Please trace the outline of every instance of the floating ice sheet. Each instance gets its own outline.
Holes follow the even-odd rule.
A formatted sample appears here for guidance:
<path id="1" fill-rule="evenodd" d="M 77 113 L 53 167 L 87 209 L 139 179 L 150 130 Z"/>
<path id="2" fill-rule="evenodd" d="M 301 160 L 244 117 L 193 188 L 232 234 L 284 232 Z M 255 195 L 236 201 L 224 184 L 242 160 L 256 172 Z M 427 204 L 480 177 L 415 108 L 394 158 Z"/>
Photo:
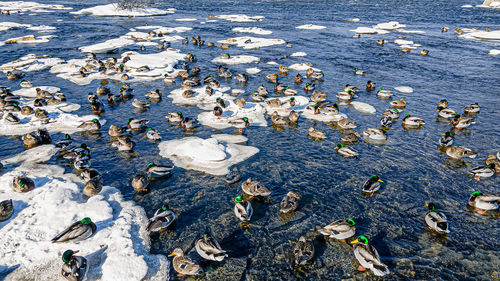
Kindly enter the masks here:
<path id="1" fill-rule="evenodd" d="M 262 16 L 249 16 L 241 14 L 236 14 L 232 15 L 219 15 L 215 18 L 224 19 L 231 22 L 254 22 L 261 21 L 265 18 Z M 206 21 L 209 22 L 211 21 Z"/>
<path id="2" fill-rule="evenodd" d="M 46 56 L 37 56 L 34 54 L 29 54 L 20 58 L 11 62 L 9 62 L 0 66 L 0 70 L 5 71 L 3 72 L 10 71 L 16 69 L 26 72 L 36 71 L 45 69 L 52 66 L 59 64 L 63 62 L 63 60 L 56 58 L 50 58 Z"/>
<path id="3" fill-rule="evenodd" d="M 244 37 L 236 37 L 218 41 L 220 43 L 234 44 L 245 49 L 249 49 L 265 47 L 284 44 L 285 42 L 284 40 L 280 39 L 257 38 L 255 38 L 257 37 L 242 36 Z"/>
<path id="4" fill-rule="evenodd" d="M 132 17 L 155 16 L 160 15 L 171 14 L 175 12 L 175 9 L 170 9 L 164 10 L 153 8 L 135 8 L 130 10 L 124 9 L 119 9 L 116 4 L 110 4 L 106 5 L 101 5 L 85 9 L 80 10 L 76 12 L 72 12 L 72 14 L 88 14 L 93 15 L 99 17 L 118 16 L 123 17 Z"/>
<path id="5" fill-rule="evenodd" d="M 218 57 L 212 60 L 213 63 L 224 64 L 230 65 L 245 64 L 249 63 L 258 62 L 259 58 L 254 56 L 246 55 L 238 55 L 236 56 L 232 56 L 229 58 L 224 58 Z"/>
<path id="6" fill-rule="evenodd" d="M 400 87 L 395 87 L 394 89 L 399 92 L 404 93 L 413 93 L 413 88 L 412 88 L 408 86 L 398 86 Z"/>
<path id="7" fill-rule="evenodd" d="M 376 109 L 371 105 L 366 103 L 355 101 L 353 101 L 349 104 L 356 110 L 362 113 L 373 114 L 377 113 L 376 112 Z"/>
<path id="8" fill-rule="evenodd" d="M 272 31 L 268 30 L 266 30 L 256 27 L 245 27 L 247 28 L 241 27 L 237 27 L 232 29 L 232 31 L 236 32 L 245 33 L 252 33 L 260 35 L 267 35 L 272 34 Z"/>
<path id="9" fill-rule="evenodd" d="M 323 26 L 311 24 L 304 24 L 306 25 L 297 26 L 296 29 L 314 30 L 317 30 L 326 29 L 326 26 Z"/>

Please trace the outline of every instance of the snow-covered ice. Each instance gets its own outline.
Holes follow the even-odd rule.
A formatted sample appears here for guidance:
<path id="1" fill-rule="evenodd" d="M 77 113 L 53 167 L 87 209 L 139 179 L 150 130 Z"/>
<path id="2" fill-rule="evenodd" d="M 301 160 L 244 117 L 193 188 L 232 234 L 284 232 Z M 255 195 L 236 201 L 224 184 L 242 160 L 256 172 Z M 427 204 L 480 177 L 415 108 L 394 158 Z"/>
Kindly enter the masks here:
<path id="1" fill-rule="evenodd" d="M 371 105 L 366 103 L 355 101 L 353 101 L 349 104 L 356 110 L 362 113 L 373 114 L 377 113 L 376 112 L 376 109 Z"/>
<path id="2" fill-rule="evenodd" d="M 296 29 L 315 30 L 327 29 L 326 28 L 326 26 L 323 26 L 311 24 L 304 24 L 306 25 L 301 25 L 296 27 Z"/>
<path id="3" fill-rule="evenodd" d="M 271 46 L 285 44 L 285 41 L 281 39 L 258 38 L 254 37 L 246 36 L 242 36 L 244 37 L 236 37 L 218 41 L 219 43 L 234 44 L 245 49 L 251 49 Z"/>
<path id="4" fill-rule="evenodd" d="M 247 28 L 241 27 L 237 27 L 232 29 L 232 31 L 236 32 L 245 33 L 252 33 L 260 35 L 267 35 L 272 34 L 272 31 L 268 30 L 266 30 L 256 27 L 245 27 Z"/>
<path id="5" fill-rule="evenodd" d="M 408 86 L 398 86 L 400 87 L 395 87 L 394 89 L 399 92 L 404 93 L 413 93 L 413 88 L 412 88 Z"/>
<path id="6" fill-rule="evenodd" d="M 235 14 L 231 15 L 218 15 L 214 17 L 221 19 L 224 19 L 231 22 L 254 22 L 261 21 L 265 18 L 262 16 L 249 16 L 241 14 Z M 208 21 L 206 22 L 210 22 L 212 21 Z"/>
<path id="7" fill-rule="evenodd" d="M 242 64 L 246 64 L 255 62 L 259 62 L 259 58 L 254 56 L 246 55 L 238 55 L 236 56 L 232 56 L 229 58 L 224 58 L 218 57 L 213 59 L 212 62 L 214 63 L 231 65 Z"/>
<path id="8" fill-rule="evenodd" d="M 261 70 L 261 69 L 255 67 L 253 68 L 247 68 L 246 71 L 248 74 L 256 74 L 262 71 Z"/>
<path id="9" fill-rule="evenodd" d="M 295 52 L 290 55 L 292 57 L 304 57 L 308 55 L 304 52 Z"/>
<path id="10" fill-rule="evenodd" d="M 175 12 L 175 9 L 170 9 L 164 10 L 153 8 L 135 8 L 131 10 L 121 9 L 120 10 L 116 4 L 109 4 L 105 5 L 101 5 L 93 7 L 80 10 L 76 12 L 72 12 L 72 14 L 83 14 L 81 15 L 88 14 L 93 15 L 99 17 L 116 16 L 129 17 L 156 16 L 160 15 L 171 14 Z"/>

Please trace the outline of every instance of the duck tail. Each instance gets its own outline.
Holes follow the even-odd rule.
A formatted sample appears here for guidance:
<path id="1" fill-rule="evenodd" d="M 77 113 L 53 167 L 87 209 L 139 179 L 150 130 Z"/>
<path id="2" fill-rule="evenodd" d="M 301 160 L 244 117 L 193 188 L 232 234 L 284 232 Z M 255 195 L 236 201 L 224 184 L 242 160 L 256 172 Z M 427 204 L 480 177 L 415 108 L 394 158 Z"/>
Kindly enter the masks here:
<path id="1" fill-rule="evenodd" d="M 374 274 L 374 275 L 379 276 L 383 276 L 389 274 L 390 272 L 388 268 L 385 264 L 375 265 L 374 263 L 372 270 Z"/>

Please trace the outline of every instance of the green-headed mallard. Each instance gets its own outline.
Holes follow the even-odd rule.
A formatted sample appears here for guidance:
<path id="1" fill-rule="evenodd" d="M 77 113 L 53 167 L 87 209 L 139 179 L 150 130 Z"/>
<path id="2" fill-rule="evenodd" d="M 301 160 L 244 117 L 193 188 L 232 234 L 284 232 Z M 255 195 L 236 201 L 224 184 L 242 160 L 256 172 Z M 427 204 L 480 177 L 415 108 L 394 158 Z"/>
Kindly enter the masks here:
<path id="1" fill-rule="evenodd" d="M 87 217 L 74 223 L 60 233 L 55 236 L 51 241 L 54 242 L 81 241 L 86 239 L 93 235 L 96 231 L 96 225 L 92 222 L 90 218 Z"/>
<path id="2" fill-rule="evenodd" d="M 383 98 L 388 98 L 394 95 L 391 91 L 387 90 L 384 90 L 381 88 L 380 87 L 376 94 L 378 96 L 376 97 Z"/>
<path id="3" fill-rule="evenodd" d="M 366 73 L 366 72 L 357 68 L 354 68 L 353 70 L 356 75 L 365 75 Z"/>
<path id="4" fill-rule="evenodd" d="M 20 87 L 23 88 L 30 88 L 34 87 L 33 83 L 29 81 L 22 79 L 20 82 Z"/>
<path id="5" fill-rule="evenodd" d="M 242 188 L 243 192 L 253 197 L 256 196 L 268 196 L 270 195 L 272 191 L 265 186 L 261 184 L 261 183 L 257 181 L 252 181 L 249 177 L 249 179 L 242 183 Z"/>
<path id="6" fill-rule="evenodd" d="M 377 251 L 373 246 L 369 245 L 368 239 L 364 236 L 359 236 L 357 239 L 351 242 L 354 246 L 353 248 L 354 254 L 360 265 L 358 268 L 359 271 L 364 271 L 369 268 L 376 276 L 383 276 L 389 274 L 390 272 L 387 266 L 380 261 L 380 257 Z"/>
<path id="7" fill-rule="evenodd" d="M 304 236 L 301 236 L 298 241 L 295 245 L 293 251 L 295 262 L 298 265 L 304 265 L 313 259 L 315 250 L 314 251 L 314 246 L 312 242 Z"/>
<path id="8" fill-rule="evenodd" d="M 103 185 L 100 177 L 96 177 L 87 181 L 84 186 L 83 190 L 83 194 L 89 197 L 95 196 L 101 192 Z"/>
<path id="9" fill-rule="evenodd" d="M 481 179 L 479 178 L 485 178 L 490 177 L 494 175 L 496 171 L 495 169 L 495 165 L 496 164 L 492 163 L 485 166 L 477 167 L 469 171 L 469 175 L 473 177 L 478 181 Z"/>
<path id="10" fill-rule="evenodd" d="M 335 221 L 328 225 L 322 228 L 318 228 L 318 232 L 330 238 L 335 238 L 335 239 L 344 241 L 344 240 L 349 238 L 355 235 L 355 221 L 351 219 L 347 219 L 349 220 L 339 220 Z"/>
<path id="11" fill-rule="evenodd" d="M 234 212 L 235 216 L 242 222 L 249 222 L 253 214 L 253 209 L 251 203 L 248 201 L 243 201 L 242 196 L 240 195 L 236 197 L 235 196 L 234 203 L 235 201 Z"/>
<path id="12" fill-rule="evenodd" d="M 187 130 L 189 130 L 195 128 L 199 126 L 198 124 L 198 120 L 197 120 L 193 118 L 186 117 L 180 122 L 180 126 Z"/>
<path id="13" fill-rule="evenodd" d="M 493 164 L 495 165 L 494 167 L 496 172 L 500 172 L 500 158 L 498 158 L 498 155 L 500 155 L 500 152 L 498 152 L 497 155 L 493 154 L 488 155 L 486 160 L 483 162 L 487 165 Z"/>
<path id="14" fill-rule="evenodd" d="M 280 212 L 284 213 L 288 213 L 292 212 L 296 210 L 298 205 L 298 199 L 301 197 L 295 193 L 290 191 L 284 196 L 280 204 Z"/>
<path id="15" fill-rule="evenodd" d="M 348 84 L 347 84 L 343 87 L 343 91 L 348 92 L 350 90 L 354 92 L 359 90 L 359 88 L 355 86 Z"/>
<path id="16" fill-rule="evenodd" d="M 394 108 L 400 109 L 404 109 L 406 105 L 406 100 L 405 102 L 404 98 L 399 99 L 401 100 L 395 100 L 390 102 L 390 106 Z"/>
<path id="17" fill-rule="evenodd" d="M 497 196 L 488 194 L 484 194 L 480 192 L 473 192 L 470 197 L 468 201 L 468 205 L 475 208 L 476 209 L 478 213 L 483 214 L 487 211 L 494 210 L 498 210 L 500 202 L 500 196 Z"/>
<path id="18" fill-rule="evenodd" d="M 446 108 L 439 106 L 436 112 L 438 112 L 438 116 L 444 118 L 449 118 L 453 117 L 456 113 L 454 110 L 447 108 Z"/>
<path id="19" fill-rule="evenodd" d="M 195 248 L 198 254 L 203 258 L 207 260 L 218 261 L 222 261 L 227 256 L 226 251 L 222 249 L 217 240 L 211 236 L 206 234 L 201 238 L 195 241 Z"/>
<path id="20" fill-rule="evenodd" d="M 323 77 L 324 79 L 324 75 L 323 71 L 318 71 L 320 72 L 315 72 L 311 73 L 309 77 L 313 80 L 316 80 L 321 81 Z"/>
<path id="21" fill-rule="evenodd" d="M 359 155 L 357 151 L 347 146 L 343 146 L 345 145 L 341 143 L 339 143 L 334 149 L 338 154 L 346 158 L 353 157 L 358 157 L 358 155 Z"/>
<path id="22" fill-rule="evenodd" d="M 191 275 L 197 275 L 202 273 L 203 271 L 201 267 L 190 259 L 189 257 L 185 256 L 183 250 L 179 248 L 176 248 L 169 256 L 169 257 L 174 256 L 174 257 L 172 261 L 173 267 L 176 272 L 178 272 L 178 276 Z"/>
<path id="23" fill-rule="evenodd" d="M 451 157 L 455 159 L 461 159 L 466 157 L 473 158 L 474 158 L 478 155 L 471 150 L 471 149 L 461 146 L 450 146 L 446 148 L 446 154 Z"/>
<path id="24" fill-rule="evenodd" d="M 454 140 L 453 139 L 453 133 L 451 132 L 447 132 L 443 134 L 439 141 L 439 145 L 445 147 L 450 146 L 452 145 Z"/>
<path id="25" fill-rule="evenodd" d="M 240 133 L 243 132 L 244 129 L 249 127 L 250 125 L 249 119 L 247 117 L 243 117 L 235 120 L 229 121 L 229 125 L 230 124 L 234 127 L 238 128 L 238 129 Z"/>
<path id="26" fill-rule="evenodd" d="M 183 116 L 182 112 L 178 111 L 180 112 L 173 113 L 169 113 L 164 117 L 166 118 L 170 121 L 168 122 L 181 122 L 183 120 Z"/>
<path id="27" fill-rule="evenodd" d="M 432 203 L 427 203 L 426 206 L 427 206 L 429 210 L 426 214 L 425 217 L 425 221 L 429 228 L 430 229 L 437 231 L 438 233 L 445 234 L 449 233 L 447 219 L 445 214 L 441 212 L 436 211 L 436 206 Z"/>
<path id="28" fill-rule="evenodd" d="M 308 132 L 308 136 L 314 139 L 318 140 L 322 140 L 326 139 L 326 137 L 325 133 L 317 129 L 315 129 L 312 127 L 310 128 L 309 128 L 307 132 Z"/>
<path id="29" fill-rule="evenodd" d="M 363 190 L 362 188 L 363 193 L 371 194 L 369 195 L 371 196 L 377 191 L 381 188 L 381 184 L 379 184 L 384 182 L 378 177 L 379 176 L 373 175 L 363 184 Z"/>
<path id="30" fill-rule="evenodd" d="M 451 122 L 453 126 L 457 129 L 463 129 L 468 127 L 472 124 L 475 124 L 475 121 L 471 118 L 460 117 L 460 115 L 459 114 L 455 114 L 451 119 Z"/>
<path id="31" fill-rule="evenodd" d="M 337 98 L 338 99 L 342 101 L 351 101 L 354 96 L 354 92 L 350 90 L 346 91 L 338 92 L 336 96 Z"/>
<path id="32" fill-rule="evenodd" d="M 284 90 L 283 89 L 283 94 L 286 96 L 293 96 L 297 95 L 298 91 L 298 90 L 291 88 L 287 86 L 286 86 Z"/>
<path id="33" fill-rule="evenodd" d="M 172 166 L 165 166 L 157 165 L 154 163 L 150 162 L 147 166 L 146 172 L 151 180 L 162 178 L 170 175 L 171 171 L 174 167 Z"/>
<path id="34" fill-rule="evenodd" d="M 6 221 L 8 219 L 12 216 L 14 209 L 13 203 L 12 200 L 5 200 L 0 202 L 0 222 Z"/>
<path id="35" fill-rule="evenodd" d="M 133 179 L 131 184 L 135 191 L 140 192 L 145 192 L 149 191 L 148 184 L 149 186 L 149 181 L 148 177 L 144 174 L 142 173 L 138 173 L 140 174 L 135 175 Z"/>
<path id="36" fill-rule="evenodd" d="M 388 109 L 382 113 L 383 116 L 387 116 L 391 117 L 393 121 L 398 119 L 399 118 L 400 110 L 396 109 Z"/>
<path id="37" fill-rule="evenodd" d="M 480 111 L 480 107 L 479 107 L 478 103 L 474 103 L 474 104 L 469 105 L 465 107 L 464 112 L 465 114 L 469 114 L 470 115 L 478 113 Z"/>
<path id="38" fill-rule="evenodd" d="M 383 116 L 380 120 L 381 129 L 382 128 L 391 128 L 392 126 L 392 118 L 389 116 Z"/>
<path id="39" fill-rule="evenodd" d="M 367 139 L 376 141 L 380 141 L 387 140 L 387 132 L 385 129 L 371 128 L 366 130 L 365 131 L 364 129 L 363 134 Z"/>
<path id="40" fill-rule="evenodd" d="M 4 118 L 7 122 L 12 123 L 17 123 L 19 122 L 19 118 L 11 113 L 9 112 Z"/>
<path id="41" fill-rule="evenodd" d="M 152 218 L 150 218 L 146 227 L 146 230 L 150 232 L 157 232 L 162 231 L 168 228 L 172 223 L 175 219 L 175 213 L 168 208 L 168 206 L 164 205 L 163 206 L 155 211 L 155 213 Z"/>
<path id="42" fill-rule="evenodd" d="M 84 257 L 73 255 L 79 252 L 79 251 L 66 250 L 62 256 L 62 260 L 64 263 L 61 270 L 61 274 L 66 280 L 73 281 L 81 281 L 86 280 L 86 275 L 88 271 L 88 265 L 87 261 Z"/>
<path id="43" fill-rule="evenodd" d="M 164 74 L 164 78 L 163 81 L 166 86 L 167 86 L 171 85 L 175 83 L 175 77 L 169 76 L 168 74 Z"/>
<path id="44" fill-rule="evenodd" d="M 150 91 L 145 94 L 146 97 L 152 99 L 161 99 L 162 97 L 162 92 L 158 89 L 154 90 L 156 91 Z"/>
<path id="45" fill-rule="evenodd" d="M 149 140 L 156 141 L 161 140 L 162 138 L 160 134 L 154 129 L 150 127 L 149 127 L 146 132 L 146 136 Z"/>
<path id="46" fill-rule="evenodd" d="M 313 91 L 315 89 L 315 85 L 314 83 L 310 84 L 312 83 L 305 83 L 304 90 L 304 91 L 308 92 L 309 91 Z"/>
<path id="47" fill-rule="evenodd" d="M 411 114 L 406 114 L 402 121 L 402 123 L 404 126 L 413 127 L 419 127 L 425 125 L 425 123 L 423 119 L 416 117 L 409 115 Z"/>
<path id="48" fill-rule="evenodd" d="M 128 128 L 133 129 L 140 129 L 144 127 L 145 125 L 149 123 L 149 120 L 145 119 L 138 119 L 130 118 L 127 120 L 127 124 Z"/>
<path id="49" fill-rule="evenodd" d="M 347 118 L 343 117 L 341 117 L 341 118 L 337 123 L 338 130 L 339 129 L 343 130 L 346 129 L 352 129 L 357 128 L 357 125 L 353 123 L 355 122 Z"/>
<path id="50" fill-rule="evenodd" d="M 83 129 L 86 130 L 99 130 L 101 127 L 101 125 L 98 119 L 95 119 L 87 121 L 81 123 L 77 128 Z"/>
<path id="51" fill-rule="evenodd" d="M 13 178 L 12 185 L 14 191 L 22 193 L 28 192 L 34 189 L 35 185 L 33 181 L 29 178 L 24 176 L 17 176 Z"/>

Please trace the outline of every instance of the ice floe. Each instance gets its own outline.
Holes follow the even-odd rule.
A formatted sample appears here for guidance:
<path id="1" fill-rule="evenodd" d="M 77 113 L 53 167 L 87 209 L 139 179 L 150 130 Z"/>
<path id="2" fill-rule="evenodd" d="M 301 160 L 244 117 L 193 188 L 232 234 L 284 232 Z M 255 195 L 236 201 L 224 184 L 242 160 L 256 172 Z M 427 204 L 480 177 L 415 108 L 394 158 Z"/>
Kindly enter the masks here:
<path id="1" fill-rule="evenodd" d="M 0 177 L 0 191 L 4 197 L 14 200 L 14 215 L 8 220 L 0 223 L 0 244 L 2 248 L 2 265 L 8 267 L 19 267 L 7 276 L 7 280 L 18 280 L 23 279 L 56 280 L 60 274 L 62 264 L 61 259 L 62 254 L 66 249 L 79 250 L 79 255 L 86 257 L 89 265 L 88 280 L 168 280 L 169 262 L 164 256 L 149 254 L 150 245 L 149 234 L 145 229 L 148 221 L 144 210 L 131 201 L 126 201 L 118 189 L 106 185 L 98 195 L 85 199 L 82 193 L 83 184 L 74 174 L 65 174 L 63 168 L 58 166 L 37 164 L 28 161 L 12 171 Z M 68 226 L 85 217 L 90 217 L 97 226 L 97 232 L 89 238 L 81 242 L 52 243 L 51 238 Z M 23 174 L 29 177 L 35 182 L 35 189 L 26 193 L 18 193 L 13 191 L 11 184 L 13 177 Z M 52 145 L 27 150 L 19 161 L 29 160 L 31 154 L 34 158 L 41 154 L 50 154 L 54 149 Z"/>
<path id="2" fill-rule="evenodd" d="M 389 31 L 367 27 L 358 27 L 358 28 L 351 30 L 349 30 L 358 34 L 385 34 L 389 33 Z"/>
<path id="3" fill-rule="evenodd" d="M 311 68 L 315 71 L 320 71 L 322 70 L 312 67 L 312 64 L 308 63 L 295 63 L 297 64 L 293 64 L 289 66 L 288 65 L 288 69 L 291 69 L 299 71 L 305 71 Z"/>
<path id="4" fill-rule="evenodd" d="M 72 12 L 72 14 L 88 14 L 99 17 L 117 16 L 128 17 L 156 16 L 160 15 L 171 14 L 175 12 L 175 9 L 170 9 L 164 10 L 153 8 L 136 8 L 129 10 L 125 9 L 121 9 L 115 4 L 109 4 L 105 5 L 101 5 L 85 9 L 80 10 L 76 12 Z"/>
<path id="5" fill-rule="evenodd" d="M 377 113 L 376 112 L 376 110 L 372 105 L 365 103 L 356 101 L 352 101 L 350 104 L 354 109 L 362 113 L 373 114 Z"/>
<path id="6" fill-rule="evenodd" d="M 293 106 L 290 105 L 290 99 L 292 96 L 285 96 L 287 97 L 270 98 L 265 100 L 264 106 L 268 114 L 271 114 L 276 111 L 280 116 L 288 116 L 292 110 L 298 112 L 303 111 L 309 103 L 311 101 L 307 97 L 301 96 L 293 96 L 295 102 Z M 268 100 L 278 99 L 280 102 L 280 106 L 276 107 L 269 104 Z"/>
<path id="7" fill-rule="evenodd" d="M 192 97 L 185 97 L 183 94 L 185 90 L 179 88 L 171 91 L 168 96 L 168 97 L 173 99 L 173 104 L 188 105 L 196 105 L 203 109 L 212 110 L 217 98 L 229 99 L 230 100 L 234 99 L 233 97 L 223 93 L 231 89 L 229 87 L 223 88 L 214 89 L 214 93 L 211 95 L 207 95 L 205 87 L 199 87 L 189 89 L 195 93 Z"/>
<path id="8" fill-rule="evenodd" d="M 60 91 L 60 88 L 52 86 L 39 86 L 35 87 L 27 88 L 22 88 L 18 90 L 13 91 L 12 93 L 15 95 L 23 97 L 31 98 L 35 98 L 37 97 L 36 88 L 40 88 L 42 90 L 47 91 L 52 94 L 54 94 Z"/>
<path id="9" fill-rule="evenodd" d="M 224 58 L 218 57 L 212 60 L 213 63 L 225 64 L 229 65 L 244 64 L 256 62 L 260 61 L 259 60 L 259 58 L 254 56 L 246 55 L 239 55 L 235 56 L 231 56 L 230 58 Z"/>
<path id="10" fill-rule="evenodd" d="M 231 22 L 254 22 L 261 21 L 265 18 L 262 16 L 249 16 L 241 14 L 236 14 L 232 15 L 218 15 L 214 17 L 221 19 L 224 19 Z M 209 22 L 211 21 L 206 21 Z"/>
<path id="11" fill-rule="evenodd" d="M 0 4 L 0 10 L 7 10 L 11 12 L 38 12 L 36 13 L 45 12 L 53 12 L 56 10 L 71 10 L 71 7 L 66 7 L 62 5 L 52 4 L 41 4 L 36 2 L 14 1 L 2 1 Z"/>
<path id="12" fill-rule="evenodd" d="M 260 70 L 262 69 L 257 68 L 253 67 L 255 68 L 247 68 L 246 71 L 248 74 L 256 74 L 262 71 Z"/>
<path id="13" fill-rule="evenodd" d="M 184 22 L 195 21 L 198 19 L 194 18 L 181 18 L 179 19 L 175 19 L 175 21 Z"/>
<path id="14" fill-rule="evenodd" d="M 324 112 L 320 111 L 320 113 L 316 114 L 314 112 L 314 107 L 313 109 L 314 104 L 311 103 L 303 110 L 301 116 L 305 118 L 319 121 L 324 122 L 336 122 L 343 118 L 348 118 L 346 114 L 342 113 L 335 114 L 328 112 Z"/>
<path id="15" fill-rule="evenodd" d="M 0 66 L 0 70 L 5 71 L 3 72 L 10 71 L 16 69 L 26 72 L 36 71 L 45 69 L 61 63 L 64 61 L 58 58 L 50 58 L 46 56 L 37 56 L 34 54 L 29 54 L 20 58 L 11 62 L 9 62 Z"/>
<path id="16" fill-rule="evenodd" d="M 412 88 L 408 86 L 398 86 L 400 87 L 395 87 L 394 89 L 399 92 L 404 93 L 413 93 L 413 88 Z"/>
<path id="17" fill-rule="evenodd" d="M 301 25 L 296 27 L 296 29 L 313 30 L 317 30 L 326 29 L 326 26 L 323 26 L 311 24 L 304 24 L 306 25 Z"/>
<path id="18" fill-rule="evenodd" d="M 240 107 L 234 103 L 232 99 L 225 99 L 229 104 L 224 110 L 221 116 L 215 116 L 212 111 L 203 112 L 198 115 L 198 119 L 202 125 L 211 127 L 217 129 L 222 129 L 229 128 L 233 126 L 230 122 L 246 117 L 251 125 L 248 126 L 267 126 L 267 122 L 265 118 L 265 114 L 266 110 L 262 105 L 258 103 L 246 102 L 245 107 Z M 211 108 L 206 109 L 212 109 L 215 105 L 215 99 L 210 105 Z"/>
<path id="19" fill-rule="evenodd" d="M 489 55 L 494 55 L 492 56 L 500 55 L 500 50 L 496 49 L 493 49 L 489 51 Z"/>
<path id="20" fill-rule="evenodd" d="M 468 30 L 463 29 L 465 33 L 459 36 L 460 38 L 477 40 L 482 41 L 499 41 L 500 39 L 500 30 L 496 30 L 488 32 L 488 31 Z"/>
<path id="21" fill-rule="evenodd" d="M 481 5 L 477 5 L 477 7 L 486 8 L 500 9 L 500 1 L 498 0 L 484 0 L 484 1 Z"/>
<path id="22" fill-rule="evenodd" d="M 21 28 L 29 28 L 33 25 L 29 24 L 21 24 L 13 22 L 0 22 L 0 31 L 5 31 L 10 29 Z"/>
<path id="23" fill-rule="evenodd" d="M 252 33 L 260 35 L 267 35 L 272 34 L 272 31 L 268 30 L 266 30 L 256 27 L 245 27 L 247 28 L 241 27 L 237 27 L 232 29 L 232 31 L 236 32 L 245 33 Z"/>
<path id="24" fill-rule="evenodd" d="M 407 26 L 396 21 L 392 21 L 390 22 L 380 23 L 374 26 L 373 27 L 377 29 L 390 30 L 395 30 L 397 29 L 406 27 Z"/>
<path id="25" fill-rule="evenodd" d="M 255 147 L 236 144 L 234 142 L 242 142 L 241 135 L 236 138 L 225 136 L 222 138 L 213 138 L 204 139 L 197 137 L 189 137 L 181 139 L 160 142 L 159 147 L 161 156 L 168 158 L 177 166 L 182 168 L 202 171 L 214 175 L 224 175 L 229 173 L 228 167 L 244 161 L 259 152 L 259 149 Z"/>
<path id="26" fill-rule="evenodd" d="M 111 39 L 104 42 L 95 44 L 88 46 L 80 47 L 79 49 L 83 52 L 104 53 L 116 50 L 120 48 L 121 48 L 135 44 L 135 41 L 132 40 L 125 37 L 118 37 L 120 38 Z"/>
<path id="27" fill-rule="evenodd" d="M 27 35 L 23 36 L 9 39 L 3 42 L 6 44 L 31 44 L 46 43 L 50 41 L 48 40 L 56 36 L 52 35 L 40 36 L 36 37 L 33 35 Z"/>
<path id="28" fill-rule="evenodd" d="M 280 45 L 285 43 L 285 41 L 281 39 L 255 38 L 257 37 L 242 36 L 244 37 L 236 37 L 218 41 L 219 43 L 234 44 L 245 49 L 251 49 L 271 46 L 276 45 Z"/>
<path id="29" fill-rule="evenodd" d="M 51 159 L 59 150 L 56 146 L 51 144 L 44 145 L 38 146 L 22 152 L 14 156 L 7 159 L 4 159 L 0 162 L 4 165 L 13 164 L 27 161 L 35 163 L 44 163 Z"/>
<path id="30" fill-rule="evenodd" d="M 290 55 L 292 57 L 304 57 L 308 55 L 304 52 L 295 52 Z"/>
<path id="31" fill-rule="evenodd" d="M 26 28 L 29 30 L 36 31 L 51 31 L 56 30 L 56 27 L 44 25 L 39 25 L 41 26 L 34 26 Z"/>

